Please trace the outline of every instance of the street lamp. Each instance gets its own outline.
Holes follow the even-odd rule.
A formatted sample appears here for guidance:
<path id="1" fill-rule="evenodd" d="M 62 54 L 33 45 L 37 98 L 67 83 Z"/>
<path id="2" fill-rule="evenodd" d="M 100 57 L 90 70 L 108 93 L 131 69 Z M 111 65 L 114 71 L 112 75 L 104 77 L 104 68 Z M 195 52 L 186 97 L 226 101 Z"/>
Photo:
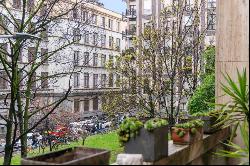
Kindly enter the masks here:
<path id="1" fill-rule="evenodd" d="M 26 33 L 16 33 L 13 35 L 0 35 L 0 39 L 3 38 L 8 38 L 19 39 L 17 38 L 26 39 L 37 39 L 41 40 L 41 38 L 37 36 Z"/>

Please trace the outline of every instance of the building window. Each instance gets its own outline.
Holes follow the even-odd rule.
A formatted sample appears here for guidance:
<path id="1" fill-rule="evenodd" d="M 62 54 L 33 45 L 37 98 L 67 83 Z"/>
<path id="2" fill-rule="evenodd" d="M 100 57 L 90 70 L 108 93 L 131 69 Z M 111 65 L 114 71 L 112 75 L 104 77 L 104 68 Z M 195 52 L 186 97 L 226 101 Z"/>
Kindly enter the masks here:
<path id="1" fill-rule="evenodd" d="M 147 15 L 151 15 L 152 13 L 152 0 L 144 0 L 144 14 Z"/>
<path id="2" fill-rule="evenodd" d="M 98 66 L 98 54 L 94 53 L 93 56 L 93 66 Z"/>
<path id="3" fill-rule="evenodd" d="M 111 48 L 113 48 L 114 38 L 111 36 L 109 36 L 109 48 L 113 49 Z"/>
<path id="4" fill-rule="evenodd" d="M 42 80 L 41 84 L 41 88 L 44 89 L 48 89 L 48 72 L 41 72 L 41 82 Z"/>
<path id="5" fill-rule="evenodd" d="M 105 67 L 106 61 L 106 56 L 107 55 L 103 54 L 101 56 L 101 66 L 104 67 Z"/>
<path id="6" fill-rule="evenodd" d="M 102 27 L 104 27 L 105 29 L 106 21 L 105 17 L 102 17 Z"/>
<path id="7" fill-rule="evenodd" d="M 107 100 L 106 97 L 102 97 L 101 99 L 102 107 L 106 105 L 107 104 Z"/>
<path id="8" fill-rule="evenodd" d="M 84 73 L 84 88 L 89 88 L 89 73 Z"/>
<path id="9" fill-rule="evenodd" d="M 121 47 L 120 49 L 121 43 L 121 41 L 118 37 L 116 40 L 116 47 L 117 51 L 120 51 Z"/>
<path id="10" fill-rule="evenodd" d="M 31 78 L 31 87 L 33 90 L 36 89 L 36 72 L 34 72 Z"/>
<path id="11" fill-rule="evenodd" d="M 109 87 L 113 87 L 113 74 L 111 72 L 109 75 Z"/>
<path id="12" fill-rule="evenodd" d="M 85 35 L 84 42 L 85 44 L 89 44 L 89 31 L 85 31 Z"/>
<path id="13" fill-rule="evenodd" d="M 118 73 L 116 76 L 116 87 L 120 87 L 120 81 L 121 83 L 120 75 Z"/>
<path id="14" fill-rule="evenodd" d="M 20 71 L 19 73 L 20 83 L 20 87 L 23 87 L 24 83 L 23 79 L 24 75 L 23 76 L 23 71 Z"/>
<path id="15" fill-rule="evenodd" d="M 46 3 L 44 3 L 41 8 L 40 13 L 41 16 L 46 16 L 48 8 L 48 7 Z"/>
<path id="16" fill-rule="evenodd" d="M 8 48 L 8 47 L 7 43 L 0 43 L 0 52 L 2 57 L 7 60 Z"/>
<path id="17" fill-rule="evenodd" d="M 3 134 L 5 133 L 5 127 L 3 126 L 1 126 L 1 132 L 0 130 L 1 134 Z"/>
<path id="18" fill-rule="evenodd" d="M 28 0 L 27 7 L 28 12 L 32 12 L 34 8 L 34 0 Z"/>
<path id="19" fill-rule="evenodd" d="M 89 20 L 88 16 L 88 12 L 83 9 L 82 9 L 81 13 L 82 17 L 82 21 L 84 22 L 88 22 L 88 18 Z"/>
<path id="20" fill-rule="evenodd" d="M 48 64 L 48 49 L 43 49 L 42 47 L 41 52 L 41 60 L 43 64 Z"/>
<path id="21" fill-rule="evenodd" d="M 80 73 L 74 73 L 74 87 L 77 88 L 80 86 Z"/>
<path id="22" fill-rule="evenodd" d="M 207 5 L 209 6 L 207 7 L 211 9 L 212 7 L 212 9 L 215 8 L 216 8 L 216 0 L 208 0 Z"/>
<path id="23" fill-rule="evenodd" d="M 106 46 L 106 35 L 103 35 L 102 33 L 101 38 L 101 46 L 105 48 Z"/>
<path id="24" fill-rule="evenodd" d="M 112 68 L 114 65 L 114 56 L 113 55 L 109 55 L 109 62 L 111 65 Z"/>
<path id="25" fill-rule="evenodd" d="M 216 13 L 212 12 L 210 13 L 208 13 L 208 19 L 207 17 L 208 24 L 207 22 L 208 26 L 208 30 L 215 30 L 216 28 Z"/>
<path id="26" fill-rule="evenodd" d="M 117 25 L 117 32 L 120 32 L 120 22 L 118 20 Z"/>
<path id="27" fill-rule="evenodd" d="M 121 64 L 120 57 L 118 56 L 116 56 L 116 65 L 118 68 Z"/>
<path id="28" fill-rule="evenodd" d="M 13 8 L 17 9 L 21 9 L 21 0 L 13 0 Z"/>
<path id="29" fill-rule="evenodd" d="M 0 26 L 0 34 L 5 34 L 6 30 L 5 29 L 7 28 L 6 23 L 7 25 L 6 20 L 4 16 L 0 14 L 0 24 L 3 26 Z"/>
<path id="30" fill-rule="evenodd" d="M 42 40 L 46 40 L 47 42 L 48 38 L 48 26 L 44 26 L 43 29 L 42 33 L 41 31 L 41 37 L 44 39 Z"/>
<path id="31" fill-rule="evenodd" d="M 74 112 L 76 113 L 80 112 L 80 100 L 78 99 L 74 99 Z"/>
<path id="32" fill-rule="evenodd" d="M 72 12 L 73 14 L 73 19 L 78 19 L 79 15 L 78 17 L 78 9 L 75 7 Z"/>
<path id="33" fill-rule="evenodd" d="M 98 109 L 98 104 L 99 100 L 98 102 L 98 97 L 95 97 L 93 100 L 93 109 L 94 111 L 98 111 L 99 107 Z"/>
<path id="34" fill-rule="evenodd" d="M 36 48 L 32 47 L 29 47 L 28 50 L 28 63 L 33 63 L 35 61 L 36 57 Z"/>
<path id="35" fill-rule="evenodd" d="M 23 58 L 22 50 L 24 49 L 20 48 L 18 56 L 18 59 L 16 59 L 20 62 L 22 62 Z"/>
<path id="36" fill-rule="evenodd" d="M 84 112 L 88 112 L 89 110 L 89 99 L 85 99 L 84 102 Z"/>
<path id="37" fill-rule="evenodd" d="M 74 65 L 77 66 L 79 65 L 79 56 L 80 52 L 78 51 L 74 51 Z"/>
<path id="38" fill-rule="evenodd" d="M 109 19 L 109 21 L 108 25 L 109 29 L 113 30 L 113 20 Z"/>
<path id="39" fill-rule="evenodd" d="M 98 88 L 98 74 L 94 74 L 93 77 L 93 88 Z"/>
<path id="40" fill-rule="evenodd" d="M 79 42 L 81 39 L 80 29 L 78 28 L 74 28 L 73 31 L 73 41 L 75 42 Z"/>
<path id="41" fill-rule="evenodd" d="M 0 89 L 7 89 L 7 76 L 5 72 L 1 71 L 0 72 Z"/>
<path id="42" fill-rule="evenodd" d="M 101 77 L 101 87 L 103 88 L 107 87 L 106 86 L 107 77 L 106 74 L 102 74 Z"/>
<path id="43" fill-rule="evenodd" d="M 98 33 L 94 33 L 93 36 L 93 45 L 96 45 L 94 46 L 98 45 Z"/>
<path id="44" fill-rule="evenodd" d="M 97 25 L 97 15 L 96 14 L 92 14 L 92 24 Z"/>
<path id="45" fill-rule="evenodd" d="M 89 52 L 85 52 L 84 55 L 84 65 L 87 66 L 89 65 L 89 60 L 90 62 L 89 56 Z"/>

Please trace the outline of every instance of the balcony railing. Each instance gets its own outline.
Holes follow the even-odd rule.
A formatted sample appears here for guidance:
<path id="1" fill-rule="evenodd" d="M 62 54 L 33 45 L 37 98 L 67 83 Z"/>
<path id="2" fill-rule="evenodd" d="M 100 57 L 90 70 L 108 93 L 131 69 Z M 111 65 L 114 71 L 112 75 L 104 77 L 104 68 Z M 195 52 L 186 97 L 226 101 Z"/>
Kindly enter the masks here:
<path id="1" fill-rule="evenodd" d="M 122 36 L 123 34 L 123 38 L 126 37 L 127 38 L 131 38 L 135 36 L 136 34 L 136 28 L 132 28 L 130 29 L 125 30 L 127 31 L 123 31 Z"/>

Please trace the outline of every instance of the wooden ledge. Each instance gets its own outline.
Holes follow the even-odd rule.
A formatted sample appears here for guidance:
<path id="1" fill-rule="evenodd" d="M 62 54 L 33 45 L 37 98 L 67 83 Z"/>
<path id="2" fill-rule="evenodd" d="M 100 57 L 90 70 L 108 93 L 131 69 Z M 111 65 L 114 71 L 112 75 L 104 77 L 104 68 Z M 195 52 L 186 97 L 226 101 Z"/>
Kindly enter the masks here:
<path id="1" fill-rule="evenodd" d="M 205 135 L 203 136 L 203 140 L 198 141 L 190 145 L 177 145 L 173 144 L 173 141 L 169 141 L 169 151 L 168 149 L 169 156 L 160 160 L 156 162 L 144 162 L 144 165 L 185 165 L 191 162 L 207 152 L 212 149 L 217 145 L 221 143 L 230 137 L 230 127 L 223 129 L 211 135 Z"/>

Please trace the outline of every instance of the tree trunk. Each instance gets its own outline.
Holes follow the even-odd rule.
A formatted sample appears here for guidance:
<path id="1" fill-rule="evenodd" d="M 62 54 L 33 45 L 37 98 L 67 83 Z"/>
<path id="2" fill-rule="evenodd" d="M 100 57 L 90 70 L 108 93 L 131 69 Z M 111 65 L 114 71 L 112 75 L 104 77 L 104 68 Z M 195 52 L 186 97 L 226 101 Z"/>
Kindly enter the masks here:
<path id="1" fill-rule="evenodd" d="M 169 122 L 170 126 L 175 124 L 173 114 L 174 114 L 173 110 L 174 112 L 174 84 L 172 80 L 174 79 L 172 77 L 171 81 L 171 85 L 170 96 L 171 96 L 170 103 L 171 107 L 170 105 L 170 109 Z"/>
<path id="2" fill-rule="evenodd" d="M 15 111 L 15 102 L 14 97 L 12 92 L 11 94 L 11 100 L 9 112 L 9 117 L 6 125 L 7 127 L 6 139 L 5 152 L 4 157 L 4 161 L 3 165 L 10 165 L 11 163 L 12 156 L 13 150 L 12 139 L 13 122 L 13 111 Z"/>
<path id="3" fill-rule="evenodd" d="M 4 149 L 5 153 L 4 156 L 4 160 L 3 165 L 9 165 L 11 164 L 12 152 L 12 147 L 13 149 L 12 144 L 12 122 L 7 122 L 7 127 L 6 140 L 6 144 Z M 9 117 L 12 117 L 12 115 L 9 115 Z"/>

